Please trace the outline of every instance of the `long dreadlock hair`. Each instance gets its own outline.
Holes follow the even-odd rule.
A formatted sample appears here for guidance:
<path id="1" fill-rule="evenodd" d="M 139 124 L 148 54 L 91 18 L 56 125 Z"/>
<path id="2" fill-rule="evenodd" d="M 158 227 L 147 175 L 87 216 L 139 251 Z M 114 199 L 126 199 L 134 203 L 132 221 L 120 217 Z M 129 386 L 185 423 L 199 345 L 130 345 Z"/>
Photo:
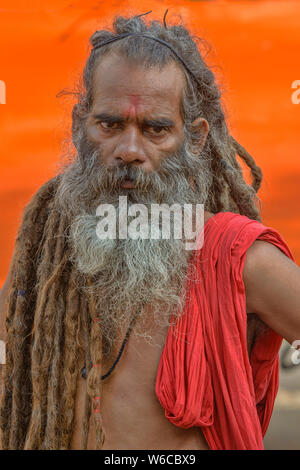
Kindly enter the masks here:
<path id="1" fill-rule="evenodd" d="M 16 247 L 12 265 L 14 274 L 11 280 L 6 321 L 7 337 L 7 354 L 0 410 L 1 449 L 69 449 L 71 445 L 78 374 L 78 357 L 82 349 L 85 355 L 88 372 L 87 391 L 84 424 L 84 445 L 86 449 L 90 414 L 94 411 L 97 450 L 102 447 L 104 439 L 99 402 L 101 396 L 102 352 L 101 325 L 98 320 L 93 301 L 86 292 L 77 287 L 76 279 L 80 276 L 70 259 L 70 249 L 68 245 L 68 217 L 57 209 L 56 194 L 60 179 L 60 174 L 42 186 L 25 209 L 22 222 L 16 239 Z M 252 219 L 260 220 L 256 194 L 261 184 L 262 174 L 249 153 L 229 134 L 220 100 L 221 96 L 213 74 L 204 61 L 188 30 L 183 25 L 169 26 L 153 20 L 148 26 L 140 16 L 130 18 L 116 17 L 113 24 L 113 31 L 96 31 L 90 38 L 91 45 L 110 39 L 116 34 L 146 32 L 171 44 L 185 61 L 197 79 L 198 84 L 184 69 L 186 80 L 182 103 L 182 115 L 186 130 L 193 132 L 191 122 L 200 114 L 208 121 L 210 128 L 205 145 L 211 156 L 212 185 L 205 209 L 210 212 L 231 211 L 245 215 Z M 76 93 L 77 100 L 72 113 L 72 140 L 78 150 L 84 122 L 89 112 L 92 101 L 92 82 L 94 70 L 102 58 L 113 50 L 126 57 L 135 58 L 146 67 L 155 66 L 162 67 L 175 59 L 170 50 L 163 45 L 142 37 L 130 36 L 116 43 L 110 44 L 91 52 L 84 67 L 82 89 Z M 249 185 L 244 180 L 241 167 L 237 160 L 237 154 L 251 170 L 253 184 Z M 84 332 L 84 344 L 79 340 L 80 330 Z M 79 151 L 78 159 L 83 159 Z M 88 278 L 81 281 L 88 283 Z"/>

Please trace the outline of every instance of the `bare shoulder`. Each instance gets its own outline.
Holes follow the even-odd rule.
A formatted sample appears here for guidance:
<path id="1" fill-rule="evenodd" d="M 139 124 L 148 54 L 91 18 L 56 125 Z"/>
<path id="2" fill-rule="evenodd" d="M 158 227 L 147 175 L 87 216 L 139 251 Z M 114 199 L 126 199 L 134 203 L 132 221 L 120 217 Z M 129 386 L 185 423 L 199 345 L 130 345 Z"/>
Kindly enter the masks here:
<path id="1" fill-rule="evenodd" d="M 285 274 L 294 275 L 298 277 L 300 273 L 300 268 L 278 248 L 271 243 L 260 240 L 256 240 L 247 251 L 243 271 L 243 276 L 245 284 L 250 284 L 254 281 L 261 281 L 265 283 L 267 279 L 265 278 L 266 274 L 268 278 L 270 276 L 275 277 L 282 278 Z"/>
<path id="2" fill-rule="evenodd" d="M 250 269 L 256 264 L 260 264 L 265 265 L 269 263 L 284 262 L 295 264 L 292 260 L 285 255 L 281 250 L 271 243 L 264 241 L 260 240 L 256 240 L 250 247 L 247 251 L 245 263 L 245 270 Z"/>

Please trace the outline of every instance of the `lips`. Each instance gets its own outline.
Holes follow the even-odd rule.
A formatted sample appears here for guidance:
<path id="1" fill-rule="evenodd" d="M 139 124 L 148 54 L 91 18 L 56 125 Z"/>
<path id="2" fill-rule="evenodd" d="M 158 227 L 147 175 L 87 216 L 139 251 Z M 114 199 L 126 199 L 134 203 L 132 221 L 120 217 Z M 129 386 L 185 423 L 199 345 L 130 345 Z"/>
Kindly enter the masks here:
<path id="1" fill-rule="evenodd" d="M 129 180 L 125 180 L 121 183 L 121 187 L 125 189 L 135 189 L 136 187 L 133 181 Z"/>

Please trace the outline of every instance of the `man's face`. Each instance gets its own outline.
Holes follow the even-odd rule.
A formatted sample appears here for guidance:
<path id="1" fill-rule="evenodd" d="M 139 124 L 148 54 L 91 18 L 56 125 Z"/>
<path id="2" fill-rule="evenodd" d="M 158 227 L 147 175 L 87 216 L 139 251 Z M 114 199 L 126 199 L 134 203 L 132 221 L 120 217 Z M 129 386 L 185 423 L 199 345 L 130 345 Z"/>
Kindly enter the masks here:
<path id="1" fill-rule="evenodd" d="M 119 166 L 123 164 L 138 167 L 146 172 L 151 172 L 158 169 L 162 160 L 178 150 L 184 139 L 183 121 L 180 112 L 180 107 L 184 82 L 184 76 L 179 67 L 174 63 L 169 64 L 161 70 L 157 67 L 147 69 L 115 54 L 102 58 L 94 73 L 93 94 L 93 103 L 86 124 L 86 137 L 96 147 L 101 147 L 101 163 L 107 167 Z"/>

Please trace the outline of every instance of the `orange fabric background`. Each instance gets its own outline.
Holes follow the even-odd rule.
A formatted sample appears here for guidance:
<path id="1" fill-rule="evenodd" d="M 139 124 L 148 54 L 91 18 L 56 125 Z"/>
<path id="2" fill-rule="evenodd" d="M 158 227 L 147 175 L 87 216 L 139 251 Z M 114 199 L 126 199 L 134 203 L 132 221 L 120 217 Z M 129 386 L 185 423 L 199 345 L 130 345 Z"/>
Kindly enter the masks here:
<path id="1" fill-rule="evenodd" d="M 195 0 L 149 1 L 136 1 L 55 0 L 39 2 L 34 0 L 0 0 L 0 79 L 6 83 L 6 104 L 0 104 L 0 284 L 5 280 L 23 207 L 35 190 L 54 173 L 60 157 L 65 149 L 61 142 L 69 135 L 71 99 L 57 99 L 56 94 L 65 87 L 72 88 L 80 74 L 88 52 L 88 37 L 97 29 L 110 26 L 111 17 L 116 13 L 137 14 L 152 10 L 146 21 L 163 18 L 165 10 L 169 8 L 167 21 L 172 24 L 178 13 L 198 36 L 206 38 L 214 48 L 208 58 L 222 85 L 231 133 L 253 155 L 265 176 L 261 192 L 263 222 L 277 229 L 286 240 L 299 264 L 300 258 L 300 215 L 299 206 L 300 166 L 299 155 L 300 105 L 293 104 L 291 100 L 293 82 L 300 79 L 300 3 L 293 1 L 199 1 Z"/>

